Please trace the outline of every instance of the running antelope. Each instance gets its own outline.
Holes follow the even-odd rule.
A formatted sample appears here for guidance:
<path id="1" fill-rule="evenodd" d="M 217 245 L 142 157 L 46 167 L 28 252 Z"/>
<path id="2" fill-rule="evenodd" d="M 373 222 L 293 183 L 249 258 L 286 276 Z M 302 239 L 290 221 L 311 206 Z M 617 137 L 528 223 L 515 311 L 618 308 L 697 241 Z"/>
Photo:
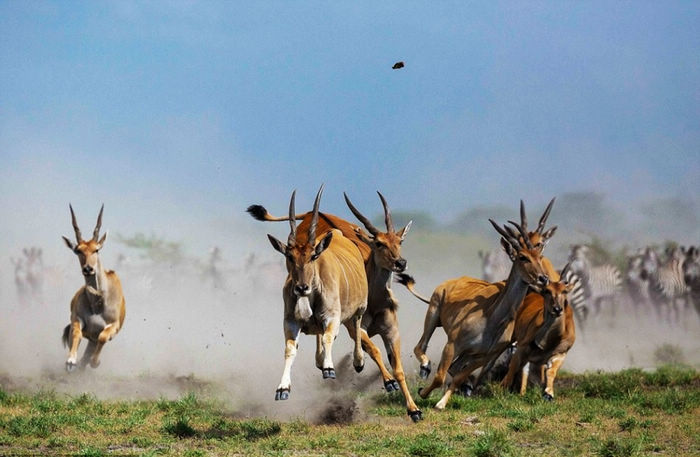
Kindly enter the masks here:
<path id="1" fill-rule="evenodd" d="M 455 389 L 465 382 L 470 374 L 499 354 L 509 345 L 515 312 L 527 293 L 529 287 L 541 288 L 550 281 L 543 264 L 540 250 L 535 248 L 520 224 L 510 222 L 520 232 L 520 238 L 515 237 L 512 230 L 498 226 L 493 220 L 489 220 L 501 236 L 501 244 L 512 261 L 511 271 L 506 282 L 492 283 L 469 277 L 462 277 L 446 281 L 437 287 L 429 300 L 418 295 L 413 289 L 414 281 L 409 275 L 402 275 L 400 281 L 417 297 L 430 305 L 425 319 L 424 332 L 414 351 L 420 363 L 422 376 L 426 377 L 430 370 L 430 361 L 425 353 L 428 341 L 437 326 L 443 326 L 448 337 L 437 372 L 431 384 L 419 391 L 420 397 L 427 398 L 432 391 L 444 384 L 448 370 L 458 356 L 465 365 L 458 371 L 441 400 L 436 405 L 436 409 L 444 409 Z"/>
<path id="2" fill-rule="evenodd" d="M 378 192 L 384 210 L 387 232 L 382 232 L 354 207 L 349 198 L 345 195 L 346 204 L 369 232 L 369 236 L 358 226 L 331 214 L 319 213 L 318 230 L 322 232 L 333 229 L 339 229 L 344 236 L 356 244 L 363 256 L 368 283 L 368 305 L 362 320 L 362 347 L 377 364 L 387 393 L 401 389 L 406 403 L 407 413 L 414 422 L 422 419 L 422 413 L 414 402 L 406 382 L 401 360 L 399 327 L 398 322 L 398 303 L 391 289 L 391 280 L 394 272 L 399 273 L 405 270 L 407 262 L 401 255 L 401 245 L 411 227 L 411 222 L 397 232 L 394 227 L 389 207 L 383 195 Z M 289 217 L 272 217 L 263 206 L 256 205 L 248 207 L 248 211 L 256 220 L 267 221 L 288 221 Z M 382 338 L 394 373 L 394 378 L 384 365 L 380 351 L 370 338 L 378 334 Z M 298 220 L 302 220 L 300 229 L 311 221 L 312 212 L 293 216 Z"/>
<path id="3" fill-rule="evenodd" d="M 557 225 L 545 230 L 547 220 L 556 198 L 553 198 L 548 204 L 539 220 L 535 230 L 528 232 L 528 222 L 524 202 L 520 200 L 520 226 L 523 232 L 527 232 L 527 237 L 535 250 L 541 254 L 544 248 L 557 230 Z M 428 313 L 425 320 L 426 324 L 424 332 L 414 352 L 420 358 L 419 353 L 425 355 L 429 341 L 436 326 L 440 326 L 439 317 L 440 311 L 439 307 L 429 307 Z M 465 395 L 470 395 L 473 389 L 477 387 L 484 376 L 488 374 L 496 360 L 495 359 L 480 372 L 478 378 L 463 386 Z M 558 273 L 547 258 L 541 257 L 542 265 L 548 277 L 556 282 L 559 278 Z M 464 357 L 460 357 L 450 366 L 449 373 L 453 375 L 460 371 L 465 362 Z M 429 376 L 431 369 L 430 361 L 425 357 L 426 363 L 421 365 L 420 376 L 425 379 Z M 524 243 L 524 238 L 509 227 L 505 227 L 510 237 L 518 239 L 520 243 Z M 408 286 L 409 279 L 400 277 L 398 281 Z M 512 261 L 506 253 L 509 264 L 509 269 L 512 269 Z M 410 291 L 420 299 L 421 297 L 415 294 L 411 283 Z M 497 281 L 486 281 L 488 283 L 496 283 Z M 433 326 L 433 322 L 439 322 Z"/>
<path id="4" fill-rule="evenodd" d="M 71 242 L 67 237 L 63 237 L 66 244 L 78 257 L 85 284 L 76 293 L 71 302 L 71 316 L 70 323 L 63 331 L 63 345 L 70 348 L 65 370 L 71 372 L 78 366 L 82 369 L 89 363 L 94 368 L 98 368 L 100 353 L 105 343 L 113 338 L 122 327 L 125 316 L 125 301 L 120 280 L 114 271 L 104 269 L 98 255 L 107 238 L 107 233 L 99 238 L 104 204 L 100 210 L 92 238 L 88 241 L 83 240 L 71 205 L 69 205 L 76 239 L 76 243 Z M 82 336 L 88 340 L 88 345 L 79 363 L 77 361 L 77 352 Z"/>
<path id="5" fill-rule="evenodd" d="M 558 371 L 575 340 L 574 310 L 569 301 L 569 295 L 574 289 L 576 283 L 568 281 L 568 263 L 561 272 L 561 282 L 551 282 L 539 293 L 529 293 L 516 314 L 512 340 L 517 343 L 517 348 L 510 361 L 508 372 L 502 383 L 503 388 L 510 388 L 517 373 L 522 370 L 520 394 L 525 395 L 529 370 L 525 368 L 527 364 L 539 366 L 541 379 L 545 386 L 543 397 L 551 401 L 554 397 L 553 383 Z"/>
<path id="6" fill-rule="evenodd" d="M 289 210 L 290 233 L 286 245 L 271 235 L 267 235 L 273 248 L 285 256 L 288 275 L 283 288 L 284 311 L 285 363 L 283 374 L 275 396 L 276 400 L 288 400 L 291 387 L 291 367 L 296 356 L 300 332 L 317 335 L 316 365 L 322 372 L 324 379 L 336 377 L 331 352 L 333 342 L 338 335 L 340 324 L 344 324 L 355 343 L 353 365 L 358 372 L 364 368 L 364 362 L 361 341 L 361 320 L 367 306 L 367 281 L 361 254 L 357 247 L 337 229 L 326 231 L 317 237 L 318 211 L 323 185 L 316 196 L 307 233 L 297 230 L 294 207 L 296 190 L 292 194 Z"/>

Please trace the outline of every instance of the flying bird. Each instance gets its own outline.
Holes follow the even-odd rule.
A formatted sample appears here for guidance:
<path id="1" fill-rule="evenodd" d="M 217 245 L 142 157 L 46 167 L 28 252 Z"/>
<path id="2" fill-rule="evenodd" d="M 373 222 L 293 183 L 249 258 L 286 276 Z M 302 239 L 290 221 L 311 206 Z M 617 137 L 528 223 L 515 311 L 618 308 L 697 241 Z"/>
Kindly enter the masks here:
<path id="1" fill-rule="evenodd" d="M 400 69 L 404 67 L 404 62 L 402 61 L 397 61 L 392 67 L 392 69 Z"/>

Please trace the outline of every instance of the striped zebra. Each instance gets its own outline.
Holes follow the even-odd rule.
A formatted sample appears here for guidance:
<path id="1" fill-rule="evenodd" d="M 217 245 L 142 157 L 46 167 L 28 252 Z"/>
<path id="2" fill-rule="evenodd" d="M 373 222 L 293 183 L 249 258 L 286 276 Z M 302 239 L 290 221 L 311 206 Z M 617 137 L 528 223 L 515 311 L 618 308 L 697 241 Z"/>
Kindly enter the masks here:
<path id="1" fill-rule="evenodd" d="M 684 278 L 687 288 L 687 299 L 694 307 L 699 316 L 700 314 L 700 247 L 692 246 L 686 251 L 686 257 L 683 266 Z"/>
<path id="2" fill-rule="evenodd" d="M 628 257 L 627 262 L 627 270 L 625 274 L 625 284 L 627 292 L 635 309 L 637 309 L 641 306 L 645 306 L 650 303 L 649 290 L 649 279 L 644 268 L 644 258 L 647 248 Z"/>
<path id="3" fill-rule="evenodd" d="M 590 303 L 594 314 L 599 314 L 603 303 L 607 303 L 612 308 L 613 316 L 615 312 L 615 304 L 616 296 L 620 290 L 622 283 L 622 278 L 620 272 L 615 266 L 607 264 L 593 266 L 588 256 L 589 251 L 589 247 L 585 245 L 573 245 L 569 257 L 570 269 L 574 274 L 578 275 L 581 280 L 585 300 Z"/>
<path id="4" fill-rule="evenodd" d="M 667 249 L 667 258 L 662 262 L 654 249 L 648 249 L 645 254 L 644 265 L 646 275 L 649 279 L 649 294 L 652 302 L 655 306 L 660 317 L 664 316 L 670 322 L 679 322 L 680 309 L 686 301 L 685 297 L 687 290 L 683 269 L 685 261 L 685 250 L 681 247 Z"/>
<path id="5" fill-rule="evenodd" d="M 571 272 L 570 268 L 564 272 L 564 281 L 573 286 L 568 295 L 568 301 L 573 310 L 581 331 L 583 331 L 583 328 L 588 316 L 589 312 L 584 286 L 581 277 L 575 273 Z"/>
<path id="6" fill-rule="evenodd" d="M 507 255 L 502 249 L 495 249 L 486 252 L 479 250 L 478 255 L 482 262 L 482 279 L 492 283 L 506 280 L 512 266 L 512 262 Z"/>

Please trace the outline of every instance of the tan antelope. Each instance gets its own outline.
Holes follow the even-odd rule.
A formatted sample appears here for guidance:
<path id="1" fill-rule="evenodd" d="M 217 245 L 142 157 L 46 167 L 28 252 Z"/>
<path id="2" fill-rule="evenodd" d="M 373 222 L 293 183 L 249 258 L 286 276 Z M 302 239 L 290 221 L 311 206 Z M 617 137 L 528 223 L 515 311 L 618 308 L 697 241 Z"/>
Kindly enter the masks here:
<path id="1" fill-rule="evenodd" d="M 485 365 L 495 356 L 501 353 L 509 344 L 516 310 L 524 298 L 529 287 L 541 288 L 550 281 L 543 264 L 540 250 L 534 247 L 521 225 L 510 221 L 520 234 L 519 239 L 510 228 L 501 228 L 493 220 L 489 220 L 501 236 L 501 244 L 513 263 L 506 282 L 492 283 L 469 277 L 463 277 L 445 281 L 436 288 L 429 300 L 422 297 L 413 290 L 414 280 L 406 274 L 399 279 L 413 294 L 430 305 L 424 323 L 424 332 L 414 351 L 420 363 L 422 375 L 429 373 L 430 362 L 426 354 L 427 343 L 436 327 L 443 326 L 447 336 L 447 342 L 443 350 L 439 367 L 431 384 L 418 392 L 425 399 L 434 389 L 444 385 L 448 370 L 458 356 L 463 361 L 443 397 L 436 405 L 436 409 L 444 409 L 454 390 L 463 384 L 473 371 Z"/>
<path id="2" fill-rule="evenodd" d="M 527 235 L 534 249 L 541 254 L 544 248 L 556 231 L 558 226 L 545 230 L 547 220 L 556 198 L 553 198 L 548 204 L 539 220 L 538 225 L 534 231 L 527 232 L 528 224 L 524 203 L 520 200 L 520 215 L 521 221 L 520 226 Z M 439 321 L 440 308 L 438 303 L 436 307 L 429 307 L 428 313 L 425 318 L 426 326 L 419 342 L 414 351 L 417 356 L 419 352 L 424 355 L 436 326 L 440 326 Z M 541 257 L 542 265 L 548 277 L 556 282 L 559 278 L 558 273 L 547 258 Z M 478 385 L 481 378 L 491 370 L 487 367 L 480 372 L 478 380 L 470 385 L 465 385 L 467 395 Z M 406 285 L 415 296 L 422 299 L 413 289 L 413 279 L 408 277 L 399 277 L 398 282 Z M 429 376 L 431 369 L 431 362 L 426 358 L 427 363 L 420 365 L 420 376 L 425 379 Z M 451 366 L 449 372 L 452 376 L 463 367 L 463 361 L 458 359 Z M 525 240 L 508 226 L 504 227 L 512 238 L 517 238 L 521 244 Z M 509 264 L 509 269 L 506 278 L 512 268 L 512 259 L 506 254 Z M 428 326 L 428 323 L 439 322 L 434 326 Z M 484 281 L 495 284 L 499 281 Z M 420 362 L 422 356 L 418 356 Z"/>
<path id="3" fill-rule="evenodd" d="M 89 361 L 92 368 L 98 367 L 100 353 L 105 343 L 113 338 L 122 327 L 125 316 L 125 301 L 120 280 L 114 271 L 104 269 L 98 255 L 107 238 L 107 232 L 99 239 L 104 204 L 101 206 L 92 238 L 87 241 L 83 240 L 71 205 L 69 205 L 77 245 L 70 241 L 67 237 L 63 237 L 66 244 L 78 257 L 85 284 L 76 293 L 71 302 L 71 315 L 70 324 L 64 328 L 63 339 L 64 346 L 70 347 L 66 365 L 67 371 L 72 371 L 78 366 L 83 369 Z M 77 352 L 82 336 L 88 340 L 88 345 L 79 363 L 77 361 Z"/>
<path id="4" fill-rule="evenodd" d="M 510 361 L 508 372 L 502 382 L 503 388 L 510 388 L 517 373 L 522 372 L 520 394 L 525 395 L 529 370 L 527 364 L 539 366 L 541 381 L 545 386 L 543 397 L 551 401 L 554 397 L 553 384 L 558 371 L 575 340 L 574 310 L 569 301 L 569 294 L 574 290 L 575 284 L 567 280 L 568 263 L 561 272 L 561 282 L 551 282 L 539 293 L 528 293 L 516 314 L 512 340 L 517 343 L 517 348 Z"/>
<path id="5" fill-rule="evenodd" d="M 288 275 L 283 288 L 284 312 L 283 324 L 285 339 L 285 365 L 281 380 L 276 392 L 275 400 L 288 400 L 291 387 L 291 367 L 296 356 L 300 332 L 317 335 L 316 366 L 322 370 L 323 378 L 336 378 L 332 357 L 332 344 L 338 334 L 340 325 L 345 325 L 351 337 L 355 342 L 353 364 L 357 372 L 363 370 L 364 362 L 361 341 L 361 320 L 367 306 L 367 281 L 362 256 L 358 248 L 337 229 L 332 229 L 317 236 L 318 212 L 323 186 L 321 186 L 316 197 L 307 230 L 302 230 L 303 224 L 297 230 L 294 207 L 296 190 L 292 194 L 289 210 L 290 233 L 286 245 L 271 235 L 267 235 L 273 247 L 285 256 Z"/>
<path id="6" fill-rule="evenodd" d="M 398 232 L 394 229 L 391 213 L 385 198 L 381 193 L 377 192 L 382 203 L 387 231 L 383 232 L 378 229 L 353 206 L 349 198 L 345 195 L 346 204 L 371 234 L 364 233 L 360 227 L 334 215 L 325 213 L 319 213 L 318 228 L 320 232 L 336 228 L 357 245 L 363 256 L 368 283 L 368 305 L 362 321 L 362 347 L 376 363 L 379 369 L 387 392 L 401 390 L 406 402 L 407 413 L 414 422 L 422 419 L 422 413 L 414 402 L 406 382 L 401 360 L 399 327 L 398 322 L 398 303 L 391 290 L 392 273 L 405 271 L 407 262 L 401 255 L 401 245 L 410 228 L 410 222 Z M 288 221 L 289 217 L 272 217 L 263 206 L 257 205 L 248 207 L 248 211 L 256 220 L 267 221 Z M 381 352 L 370 338 L 379 334 L 385 345 L 393 371 L 394 378 L 383 363 Z M 293 216 L 296 220 L 303 220 L 301 227 L 310 221 L 312 212 Z"/>

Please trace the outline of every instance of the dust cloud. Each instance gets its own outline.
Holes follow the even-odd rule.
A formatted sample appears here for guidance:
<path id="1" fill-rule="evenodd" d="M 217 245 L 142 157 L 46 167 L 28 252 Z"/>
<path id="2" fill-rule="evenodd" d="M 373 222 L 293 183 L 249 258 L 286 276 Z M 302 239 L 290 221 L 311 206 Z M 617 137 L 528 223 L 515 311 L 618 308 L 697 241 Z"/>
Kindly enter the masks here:
<path id="1" fill-rule="evenodd" d="M 63 368 L 68 351 L 61 346 L 61 332 L 69 320 L 69 302 L 83 281 L 76 258 L 68 249 L 51 251 L 43 261 L 40 287 L 32 293 L 18 286 L 10 268 L 10 257 L 20 257 L 20 249 L 3 257 L 0 273 L 0 385 L 6 389 L 33 390 L 48 389 L 72 395 L 88 392 L 100 398 L 140 399 L 175 398 L 189 391 L 202 392 L 223 400 L 241 417 L 264 416 L 286 419 L 301 417 L 318 423 L 341 423 L 363 419 L 358 392 L 382 392 L 382 382 L 374 362 L 366 355 L 364 372 L 356 375 L 348 358 L 353 348 L 344 328 L 333 348 L 338 375 L 337 380 L 323 380 L 314 363 L 315 337 L 302 335 L 292 374 L 292 389 L 289 401 L 275 402 L 273 397 L 283 369 L 282 297 L 281 288 L 286 274 L 282 257 L 266 244 L 265 233 L 272 231 L 261 223 L 253 226 L 262 240 L 247 255 L 227 259 L 225 253 L 214 275 L 204 259 L 171 263 L 141 258 L 110 237 L 103 251 L 105 268 L 114 268 L 121 277 L 126 298 L 127 314 L 122 331 L 103 349 L 100 368 L 69 374 Z M 688 364 L 700 364 L 700 323 L 694 309 L 685 310 L 681 324 L 671 324 L 657 318 L 652 309 L 637 309 L 623 296 L 615 306 L 590 319 L 583 330 L 579 328 L 577 340 L 563 367 L 567 371 L 618 370 L 627 367 L 654 368 L 654 351 L 664 343 L 680 347 Z M 412 244 L 426 238 L 413 231 L 405 241 L 404 254 L 421 293 L 428 296 L 436 285 L 452 276 L 480 276 L 478 257 L 452 258 L 411 257 Z M 401 306 L 399 312 L 404 367 L 409 377 L 417 377 L 418 366 L 412 350 L 422 331 L 426 306 L 407 293 L 402 286 L 393 285 Z M 446 337 L 441 329 L 436 330 L 427 353 L 436 364 Z M 280 224 L 272 233 L 283 232 Z M 64 220 L 62 231 L 70 228 Z M 384 352 L 380 339 L 374 339 Z"/>

